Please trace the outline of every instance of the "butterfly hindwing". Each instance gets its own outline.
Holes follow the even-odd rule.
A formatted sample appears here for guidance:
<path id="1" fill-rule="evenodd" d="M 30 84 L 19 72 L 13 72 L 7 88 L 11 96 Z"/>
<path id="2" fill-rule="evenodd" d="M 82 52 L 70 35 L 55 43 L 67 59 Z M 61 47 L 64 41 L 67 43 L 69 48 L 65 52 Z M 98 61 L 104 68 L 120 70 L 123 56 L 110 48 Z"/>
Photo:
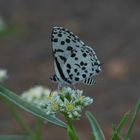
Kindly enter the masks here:
<path id="1" fill-rule="evenodd" d="M 88 51 L 88 50 L 85 45 L 85 47 L 83 48 L 78 48 L 76 52 L 76 53 L 73 54 L 73 52 L 66 62 L 63 68 L 63 73 L 64 71 L 65 75 L 67 75 L 73 84 L 77 83 L 87 78 L 91 77 L 95 75 L 97 75 L 97 71 L 99 74 L 100 70 L 100 67 L 97 65 L 94 64 L 98 63 L 95 57 L 95 54 L 92 53 Z"/>
<path id="2" fill-rule="evenodd" d="M 87 78 L 82 81 L 84 83 L 82 84 L 91 85 L 95 85 L 96 83 L 97 82 L 93 79 L 91 78 Z"/>

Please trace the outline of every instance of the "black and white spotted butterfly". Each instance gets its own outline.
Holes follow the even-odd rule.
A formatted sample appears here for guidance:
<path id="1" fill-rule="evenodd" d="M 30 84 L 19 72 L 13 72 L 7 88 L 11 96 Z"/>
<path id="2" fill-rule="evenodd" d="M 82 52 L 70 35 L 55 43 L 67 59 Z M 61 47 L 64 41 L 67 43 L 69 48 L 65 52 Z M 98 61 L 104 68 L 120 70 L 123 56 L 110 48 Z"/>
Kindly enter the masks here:
<path id="1" fill-rule="evenodd" d="M 54 61 L 55 75 L 51 79 L 54 81 L 58 82 L 59 87 L 60 86 L 67 85 L 73 85 L 79 82 L 81 82 L 88 85 L 94 85 L 95 83 L 95 81 L 92 77 L 99 74 L 101 71 L 100 65 L 101 67 L 101 65 L 93 49 L 90 47 L 86 45 L 80 40 L 78 36 L 75 35 L 67 29 L 66 29 L 62 27 L 54 27 L 52 31 L 52 33 L 51 38 L 53 51 Z"/>

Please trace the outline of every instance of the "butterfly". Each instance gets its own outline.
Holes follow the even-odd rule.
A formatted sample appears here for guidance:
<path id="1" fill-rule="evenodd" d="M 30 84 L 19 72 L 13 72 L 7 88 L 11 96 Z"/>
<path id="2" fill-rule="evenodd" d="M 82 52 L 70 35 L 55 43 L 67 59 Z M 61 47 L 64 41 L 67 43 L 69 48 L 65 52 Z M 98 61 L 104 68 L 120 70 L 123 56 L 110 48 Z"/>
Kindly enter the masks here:
<path id="1" fill-rule="evenodd" d="M 95 84 L 95 80 L 92 77 L 101 73 L 101 64 L 98 59 L 93 49 L 89 46 L 85 45 L 85 43 L 79 39 L 79 37 L 75 35 L 67 29 L 62 27 L 53 27 L 52 33 L 51 36 L 52 47 L 54 60 L 54 64 L 55 74 L 51 79 L 52 81 L 57 82 L 59 86 L 72 85 L 81 82 L 88 85 L 93 85 Z"/>

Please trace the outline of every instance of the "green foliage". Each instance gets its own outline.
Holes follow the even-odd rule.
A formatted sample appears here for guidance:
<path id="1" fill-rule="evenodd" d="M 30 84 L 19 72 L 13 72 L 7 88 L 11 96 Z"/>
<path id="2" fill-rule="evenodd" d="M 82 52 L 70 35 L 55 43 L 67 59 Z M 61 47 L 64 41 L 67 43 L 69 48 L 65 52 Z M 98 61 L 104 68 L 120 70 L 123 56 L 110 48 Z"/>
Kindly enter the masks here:
<path id="1" fill-rule="evenodd" d="M 28 136 L 24 136 L 12 135 L 11 135 L 0 135 L 0 140 L 30 140 L 32 139 Z"/>
<path id="2" fill-rule="evenodd" d="M 91 126 L 92 132 L 92 139 L 95 140 L 105 140 L 105 138 L 100 126 L 99 125 L 94 116 L 88 111 L 87 110 L 86 115 L 88 120 Z"/>
<path id="3" fill-rule="evenodd" d="M 22 27 L 16 24 L 12 24 L 12 25 L 7 26 L 2 30 L 0 30 L 0 37 L 7 37 L 13 35 L 18 36 L 22 36 L 24 33 Z"/>
<path id="4" fill-rule="evenodd" d="M 72 123 L 70 118 L 66 115 L 65 116 L 65 117 L 67 121 L 68 126 L 67 129 L 68 134 L 70 138 L 70 140 L 79 140 L 79 139 L 77 135 L 76 131 Z"/>
<path id="5" fill-rule="evenodd" d="M 14 93 L 11 91 L 7 89 L 2 86 L 0 86 L 0 95 L 4 97 L 15 104 L 23 109 L 28 112 L 29 112 L 34 115 L 45 120 L 46 121 L 51 122 L 53 124 L 60 126 L 64 128 L 67 128 L 67 125 L 63 122 L 57 118 L 52 116 L 48 115 L 40 109 L 36 107 L 22 99 Z"/>
<path id="6" fill-rule="evenodd" d="M 136 119 L 138 116 L 138 114 L 140 110 L 140 99 L 139 99 L 134 112 L 132 118 L 130 122 L 130 124 L 125 137 L 126 140 L 129 140 L 132 134 L 132 130 L 136 121 Z"/>
<path id="7" fill-rule="evenodd" d="M 67 128 L 67 132 L 70 139 L 71 140 L 79 140 L 79 138 L 73 125 L 72 121 L 73 120 L 69 118 L 66 113 L 64 114 L 67 124 L 66 124 L 57 118 L 49 115 L 46 115 L 46 113 L 40 109 L 27 102 L 20 97 L 16 95 L 16 94 L 2 86 L 0 86 L 0 95 L 4 98 L 5 98 L 4 102 L 6 102 L 6 104 L 10 110 L 11 114 L 12 114 L 27 136 L 7 135 L 2 135 L 0 136 L 0 140 L 41 140 L 41 134 L 42 130 L 43 120 L 50 122 L 58 126 L 65 128 Z M 140 99 L 139 99 L 132 117 L 132 119 L 130 119 L 130 123 L 125 135 L 126 136 L 122 136 L 121 133 L 121 132 L 124 127 L 126 123 L 128 123 L 129 112 L 125 113 L 117 127 L 114 126 L 116 125 L 112 125 L 113 129 L 112 140 L 129 140 L 131 139 L 132 131 L 140 110 Z M 94 116 L 88 111 L 86 112 L 86 116 L 91 126 L 92 132 L 92 139 L 95 140 L 105 140 L 105 137 L 101 128 Z M 24 120 L 17 112 L 13 105 L 12 106 L 11 102 L 15 104 L 25 110 L 25 111 L 29 112 L 37 117 L 36 121 L 35 130 L 33 131 L 31 130 L 29 125 Z"/>
<path id="8" fill-rule="evenodd" d="M 113 126 L 114 128 L 113 137 L 112 135 L 112 140 L 121 140 L 122 139 L 120 133 L 122 129 L 126 123 L 128 119 L 129 112 L 125 113 L 125 114 L 121 120 L 117 128 L 115 128 L 115 126 Z"/>
<path id="9" fill-rule="evenodd" d="M 4 101 L 6 106 L 7 106 L 10 111 L 11 114 L 16 121 L 19 125 L 25 134 L 29 135 L 31 135 L 29 136 L 34 135 L 31 128 L 30 127 L 27 122 L 25 122 L 22 116 L 17 112 L 15 107 L 12 103 L 5 99 L 2 100 Z"/>
<path id="10" fill-rule="evenodd" d="M 120 133 L 122 129 L 126 123 L 128 119 L 129 112 L 128 112 L 124 115 L 117 128 L 114 128 L 113 137 L 112 135 L 112 140 L 130 140 L 131 139 L 132 131 L 133 128 L 137 117 L 140 110 L 140 99 L 139 99 L 134 112 L 131 121 L 130 119 L 130 124 L 124 137 L 122 137 Z"/>
<path id="11" fill-rule="evenodd" d="M 132 130 L 134 126 L 136 119 L 138 116 L 138 114 L 140 110 L 140 98 L 137 104 L 131 120 L 130 119 L 130 124 L 127 131 L 125 136 L 123 136 L 125 137 L 121 136 L 121 131 L 124 127 L 126 123 L 128 120 L 129 112 L 125 113 L 125 114 L 121 120 L 118 126 L 115 128 L 114 124 L 113 127 L 113 131 L 112 140 L 130 140 L 132 134 Z M 86 112 L 86 115 L 90 123 L 92 130 L 93 140 L 105 140 L 104 134 L 103 133 L 98 123 L 95 118 L 90 112 Z"/>

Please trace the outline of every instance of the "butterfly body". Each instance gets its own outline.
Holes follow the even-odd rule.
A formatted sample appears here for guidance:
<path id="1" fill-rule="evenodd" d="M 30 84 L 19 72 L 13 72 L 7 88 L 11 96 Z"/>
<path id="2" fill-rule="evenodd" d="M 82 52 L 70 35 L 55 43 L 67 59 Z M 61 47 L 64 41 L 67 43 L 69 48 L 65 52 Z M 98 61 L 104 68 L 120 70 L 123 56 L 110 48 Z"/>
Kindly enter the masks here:
<path id="1" fill-rule="evenodd" d="M 95 82 L 92 78 L 93 76 L 98 75 L 101 71 L 100 65 L 101 65 L 93 49 L 90 47 L 84 44 L 80 39 L 67 29 L 66 29 L 62 27 L 54 27 L 53 29 L 51 38 L 53 51 L 54 60 L 55 76 L 55 80 L 53 80 L 59 83 L 57 84 L 64 85 L 73 85 L 77 83 L 81 82 L 85 84 L 91 85 L 95 84 Z"/>

